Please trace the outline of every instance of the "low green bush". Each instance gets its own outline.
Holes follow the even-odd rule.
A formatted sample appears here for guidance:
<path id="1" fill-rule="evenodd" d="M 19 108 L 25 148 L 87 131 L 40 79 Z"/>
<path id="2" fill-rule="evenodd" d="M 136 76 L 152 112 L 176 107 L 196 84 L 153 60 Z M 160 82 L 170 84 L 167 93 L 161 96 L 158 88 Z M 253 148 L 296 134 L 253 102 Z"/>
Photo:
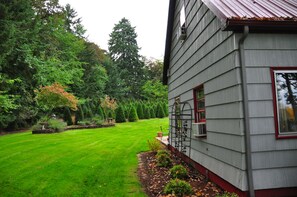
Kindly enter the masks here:
<path id="1" fill-rule="evenodd" d="M 183 197 L 185 195 L 191 195 L 193 192 L 192 188 L 190 184 L 182 180 L 177 179 L 173 179 L 165 186 L 164 191 L 165 194 L 172 194 L 178 197 Z"/>
<path id="2" fill-rule="evenodd" d="M 177 165 L 173 166 L 170 170 L 170 174 L 172 178 L 184 179 L 188 177 L 188 173 L 185 167 L 181 165 Z"/>
<path id="3" fill-rule="evenodd" d="M 135 122 L 138 121 L 139 118 L 138 117 L 135 107 L 131 106 L 128 119 L 130 123 L 131 122 Z"/>
<path id="4" fill-rule="evenodd" d="M 163 149 L 162 150 L 158 150 L 157 155 L 156 153 L 156 157 L 161 156 L 159 155 L 165 154 L 169 156 L 171 154 L 167 153 L 169 152 Z"/>
<path id="5" fill-rule="evenodd" d="M 63 121 L 64 120 L 56 119 L 51 119 L 48 121 L 48 125 L 49 129 L 52 129 L 58 132 L 64 131 L 67 125 L 68 124 Z"/>
<path id="6" fill-rule="evenodd" d="M 101 116 L 97 115 L 93 117 L 90 122 L 92 123 L 90 124 L 94 124 L 98 126 L 102 125 L 104 121 Z"/>
<path id="7" fill-rule="evenodd" d="M 172 166 L 172 161 L 169 155 L 164 154 L 160 154 L 160 155 L 156 157 L 157 161 L 157 166 L 162 167 L 168 167 Z"/>
<path id="8" fill-rule="evenodd" d="M 240 197 L 235 193 L 224 192 L 225 193 L 217 195 L 214 197 Z"/>
<path id="9" fill-rule="evenodd" d="M 161 150 L 162 147 L 160 142 L 158 140 L 154 139 L 150 140 L 147 140 L 147 143 L 149 148 L 152 152 L 156 152 L 160 150 Z"/>

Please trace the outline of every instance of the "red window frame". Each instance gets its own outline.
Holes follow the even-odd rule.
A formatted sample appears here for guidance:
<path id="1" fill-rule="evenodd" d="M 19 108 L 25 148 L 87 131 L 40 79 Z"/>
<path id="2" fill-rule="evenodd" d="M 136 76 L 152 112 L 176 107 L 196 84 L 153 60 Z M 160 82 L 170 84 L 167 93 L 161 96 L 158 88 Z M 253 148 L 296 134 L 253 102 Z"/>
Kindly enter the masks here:
<path id="1" fill-rule="evenodd" d="M 197 123 L 202 122 L 206 122 L 206 118 L 205 101 L 204 86 L 202 85 L 199 86 L 193 89 L 194 101 L 194 106 L 195 122 Z"/>
<path id="2" fill-rule="evenodd" d="M 278 101 L 277 97 L 278 93 L 276 89 L 277 88 L 276 85 L 275 72 L 282 71 L 297 71 L 297 67 L 271 67 L 270 69 L 271 79 L 273 98 L 273 105 L 275 129 L 275 135 L 276 139 L 286 139 L 297 138 L 297 135 L 293 133 L 292 135 L 288 134 L 281 134 L 279 130 L 279 122 Z"/>

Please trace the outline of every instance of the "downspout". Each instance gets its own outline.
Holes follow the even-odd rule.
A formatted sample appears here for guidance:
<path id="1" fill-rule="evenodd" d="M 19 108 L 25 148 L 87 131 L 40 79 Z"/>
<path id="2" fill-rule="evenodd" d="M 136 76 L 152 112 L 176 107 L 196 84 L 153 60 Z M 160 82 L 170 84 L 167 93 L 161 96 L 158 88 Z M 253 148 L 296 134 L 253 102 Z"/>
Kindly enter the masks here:
<path id="1" fill-rule="evenodd" d="M 244 121 L 245 137 L 246 157 L 247 177 L 248 184 L 249 194 L 250 197 L 255 197 L 254 185 L 253 181 L 252 162 L 251 152 L 250 127 L 249 109 L 248 102 L 248 95 L 247 84 L 246 71 L 244 50 L 244 42 L 247 37 L 249 33 L 249 28 L 248 26 L 244 26 L 244 30 L 243 35 L 240 39 L 238 43 L 239 47 L 239 62 L 241 69 L 242 89 L 243 103 Z"/>

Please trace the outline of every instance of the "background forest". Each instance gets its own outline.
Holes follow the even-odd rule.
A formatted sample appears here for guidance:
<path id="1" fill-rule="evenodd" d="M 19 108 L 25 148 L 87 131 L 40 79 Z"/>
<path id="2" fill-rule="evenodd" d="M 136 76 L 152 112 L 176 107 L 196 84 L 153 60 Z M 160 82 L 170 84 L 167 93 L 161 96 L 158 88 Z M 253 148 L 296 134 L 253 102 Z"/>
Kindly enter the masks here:
<path id="1" fill-rule="evenodd" d="M 139 48 L 136 41 L 137 35 L 129 20 L 124 18 L 115 25 L 110 35 L 108 53 L 95 44 L 88 41 L 85 35 L 86 31 L 81 23 L 81 19 L 70 5 L 60 6 L 58 0 L 0 0 L 0 129 L 11 130 L 30 127 L 43 117 L 55 114 L 67 121 L 68 125 L 97 120 L 101 121 L 108 118 L 114 118 L 119 122 L 128 120 L 133 121 L 139 119 L 167 116 L 167 87 L 161 84 L 163 64 L 160 60 L 149 60 L 139 55 Z"/>

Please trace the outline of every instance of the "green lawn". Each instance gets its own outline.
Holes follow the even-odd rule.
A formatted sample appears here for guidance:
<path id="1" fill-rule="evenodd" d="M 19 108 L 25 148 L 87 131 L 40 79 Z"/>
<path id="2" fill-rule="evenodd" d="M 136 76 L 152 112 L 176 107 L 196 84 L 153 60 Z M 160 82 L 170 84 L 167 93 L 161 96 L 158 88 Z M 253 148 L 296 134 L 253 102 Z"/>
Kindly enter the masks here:
<path id="1" fill-rule="evenodd" d="M 45 134 L 33 135 L 29 132 L 0 136 L 0 196 L 89 196 L 117 196 L 145 196 L 142 190 L 136 174 L 138 162 L 137 157 L 137 153 L 148 150 L 146 139 L 152 139 L 162 124 L 162 128 L 168 128 L 168 118 L 164 119 L 155 119 L 140 121 L 136 123 L 129 123 L 117 124 L 116 127 L 109 128 L 67 131 L 59 134 Z"/>

